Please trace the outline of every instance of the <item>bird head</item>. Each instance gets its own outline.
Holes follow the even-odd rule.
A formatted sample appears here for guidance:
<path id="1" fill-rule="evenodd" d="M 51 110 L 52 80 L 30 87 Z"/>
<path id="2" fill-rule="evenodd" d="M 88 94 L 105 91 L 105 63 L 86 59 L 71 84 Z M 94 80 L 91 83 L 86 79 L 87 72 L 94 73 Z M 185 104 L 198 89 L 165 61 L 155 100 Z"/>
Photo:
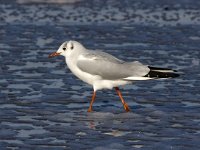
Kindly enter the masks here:
<path id="1" fill-rule="evenodd" d="M 61 55 L 65 57 L 69 57 L 69 56 L 77 54 L 81 51 L 85 49 L 83 46 L 83 45 L 76 41 L 67 41 L 63 43 L 62 44 L 57 51 L 52 53 L 52 54 L 49 55 L 49 59 L 50 58 Z"/>

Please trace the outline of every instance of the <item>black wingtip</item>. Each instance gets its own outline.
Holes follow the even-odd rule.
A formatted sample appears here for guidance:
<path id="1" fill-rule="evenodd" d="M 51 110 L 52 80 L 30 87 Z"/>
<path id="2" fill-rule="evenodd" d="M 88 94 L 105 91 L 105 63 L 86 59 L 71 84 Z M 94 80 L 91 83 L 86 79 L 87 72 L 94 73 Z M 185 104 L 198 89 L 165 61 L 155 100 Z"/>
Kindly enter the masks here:
<path id="1" fill-rule="evenodd" d="M 157 78 L 175 78 L 180 76 L 180 75 L 176 73 L 162 72 L 155 71 L 151 71 L 146 75 L 143 77 Z"/>
<path id="2" fill-rule="evenodd" d="M 150 67 L 149 65 L 149 68 L 150 70 L 148 74 L 143 77 L 158 78 L 175 78 L 180 76 L 180 74 L 178 74 L 176 70 L 168 69 L 169 68 L 164 68 Z"/>
<path id="3" fill-rule="evenodd" d="M 178 71 L 173 69 L 165 68 L 155 67 L 149 66 L 147 67 L 151 70 L 158 70 L 156 71 L 160 70 L 162 72 L 169 71 L 178 72 Z"/>

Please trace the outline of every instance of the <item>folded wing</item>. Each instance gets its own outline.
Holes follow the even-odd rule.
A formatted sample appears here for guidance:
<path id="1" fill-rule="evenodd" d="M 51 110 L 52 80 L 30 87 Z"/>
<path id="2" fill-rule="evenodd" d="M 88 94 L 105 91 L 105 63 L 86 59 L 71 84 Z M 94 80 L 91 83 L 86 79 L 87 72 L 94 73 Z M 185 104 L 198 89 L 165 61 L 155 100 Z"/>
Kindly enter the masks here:
<path id="1" fill-rule="evenodd" d="M 139 78 L 137 79 L 141 80 L 141 78 L 146 78 L 145 75 L 149 73 L 150 69 L 146 66 L 137 61 L 131 62 L 125 62 L 116 58 L 113 56 L 109 54 L 102 52 L 91 52 L 84 54 L 80 55 L 77 61 L 77 65 L 79 69 L 83 71 L 93 75 L 97 75 L 101 77 L 102 79 L 111 80 L 125 79 L 129 77 L 135 77 L 134 81 L 135 79 L 136 81 L 138 76 Z"/>

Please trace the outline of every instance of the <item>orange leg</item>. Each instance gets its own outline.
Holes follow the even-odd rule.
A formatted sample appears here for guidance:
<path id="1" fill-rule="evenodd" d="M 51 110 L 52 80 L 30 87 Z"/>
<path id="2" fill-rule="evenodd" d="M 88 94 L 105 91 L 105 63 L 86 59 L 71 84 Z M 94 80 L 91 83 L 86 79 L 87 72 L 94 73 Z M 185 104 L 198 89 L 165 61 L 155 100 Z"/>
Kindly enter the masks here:
<path id="1" fill-rule="evenodd" d="M 127 103 L 125 102 L 120 91 L 118 87 L 115 87 L 115 89 L 118 95 L 119 96 L 122 103 L 126 112 L 130 111 L 130 110 Z"/>
<path id="2" fill-rule="evenodd" d="M 90 103 L 90 105 L 88 109 L 88 112 L 91 112 L 92 110 L 92 106 L 94 102 L 96 96 L 96 92 L 94 90 L 93 94 L 92 99 Z"/>

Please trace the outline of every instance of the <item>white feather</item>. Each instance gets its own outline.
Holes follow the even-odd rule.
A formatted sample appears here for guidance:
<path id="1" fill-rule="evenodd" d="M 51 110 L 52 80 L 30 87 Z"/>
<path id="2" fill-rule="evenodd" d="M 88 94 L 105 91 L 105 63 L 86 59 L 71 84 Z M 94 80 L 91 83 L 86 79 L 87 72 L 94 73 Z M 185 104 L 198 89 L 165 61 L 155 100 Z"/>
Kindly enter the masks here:
<path id="1" fill-rule="evenodd" d="M 154 78 L 144 77 L 126 77 L 128 78 L 124 78 L 124 80 L 149 80 Z"/>
<path id="2" fill-rule="evenodd" d="M 163 70 L 151 69 L 151 71 L 155 71 L 165 73 L 172 73 L 176 71 L 172 70 Z"/>

